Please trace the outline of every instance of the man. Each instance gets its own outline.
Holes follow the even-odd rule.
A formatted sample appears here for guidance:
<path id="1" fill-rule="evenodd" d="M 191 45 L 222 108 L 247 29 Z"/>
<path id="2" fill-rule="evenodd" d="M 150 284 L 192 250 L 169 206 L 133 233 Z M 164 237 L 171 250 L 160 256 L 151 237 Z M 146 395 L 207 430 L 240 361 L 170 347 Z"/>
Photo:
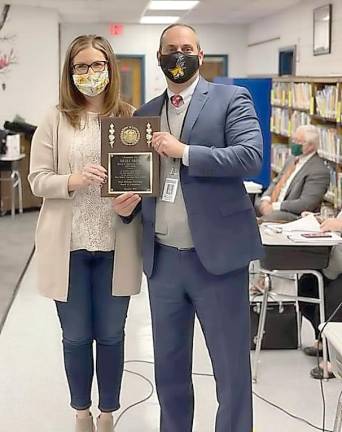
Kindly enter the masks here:
<path id="1" fill-rule="evenodd" d="M 329 186 L 330 180 L 329 170 L 317 153 L 320 138 L 318 128 L 312 125 L 298 127 L 293 136 L 291 146 L 291 150 L 293 157 L 288 160 L 280 174 L 274 180 L 262 196 L 258 209 L 262 221 L 277 221 L 281 220 L 290 221 L 297 219 L 303 211 L 317 211 Z"/>
<path id="2" fill-rule="evenodd" d="M 211 84 L 199 76 L 199 67 L 203 61 L 203 54 L 195 30 L 188 25 L 169 26 L 161 35 L 158 60 L 167 80 L 167 91 L 135 112 L 139 116 L 161 115 L 161 131 L 153 135 L 153 146 L 161 156 L 161 194 L 158 199 L 146 198 L 142 199 L 144 270 L 148 279 L 154 343 L 156 384 L 161 409 L 160 432 L 192 432 L 194 397 L 192 378 L 192 360 L 194 321 L 196 315 L 202 327 L 214 370 L 219 404 L 215 432 L 252 432 L 251 384 L 249 355 L 250 339 L 248 280 L 248 266 L 250 261 L 260 257 L 262 250 L 254 211 L 243 184 L 243 178 L 257 174 L 262 164 L 262 138 L 258 122 L 249 93 L 243 88 Z M 140 198 L 133 194 L 125 194 L 115 200 L 114 208 L 122 216 L 135 215 Z"/>

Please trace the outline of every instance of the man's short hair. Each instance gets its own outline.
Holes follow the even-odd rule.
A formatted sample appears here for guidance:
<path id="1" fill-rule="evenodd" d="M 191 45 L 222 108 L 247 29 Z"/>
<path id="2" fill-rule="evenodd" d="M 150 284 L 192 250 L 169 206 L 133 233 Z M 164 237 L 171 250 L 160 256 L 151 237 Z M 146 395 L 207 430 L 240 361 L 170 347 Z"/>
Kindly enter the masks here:
<path id="1" fill-rule="evenodd" d="M 296 132 L 301 130 L 304 134 L 305 139 L 306 143 L 314 145 L 317 150 L 319 148 L 320 140 L 320 135 L 319 130 L 316 126 L 312 125 L 302 125 L 297 128 Z"/>
<path id="2" fill-rule="evenodd" d="M 175 27 L 184 27 L 190 29 L 194 33 L 196 37 L 197 47 L 200 52 L 201 49 L 198 35 L 195 29 L 195 28 L 190 25 L 182 23 L 174 23 L 165 28 L 162 33 L 160 37 L 159 51 L 161 52 L 162 48 L 163 40 L 165 33 L 169 30 Z"/>

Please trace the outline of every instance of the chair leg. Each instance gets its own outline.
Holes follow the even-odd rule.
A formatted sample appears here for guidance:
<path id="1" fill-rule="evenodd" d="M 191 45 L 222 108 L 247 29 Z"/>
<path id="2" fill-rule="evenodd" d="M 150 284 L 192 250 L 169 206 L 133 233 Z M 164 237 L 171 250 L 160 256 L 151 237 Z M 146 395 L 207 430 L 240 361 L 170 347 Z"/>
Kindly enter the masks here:
<path id="1" fill-rule="evenodd" d="M 16 205 L 15 207 L 16 201 L 15 191 L 16 185 L 16 176 L 14 170 L 11 174 L 11 217 L 14 218 L 15 216 L 15 211 Z"/>
<path id="2" fill-rule="evenodd" d="M 262 342 L 264 334 L 265 323 L 266 319 L 267 311 L 268 295 L 270 288 L 270 276 L 267 274 L 265 274 L 265 285 L 262 302 L 257 334 L 255 338 L 256 345 L 253 364 L 253 368 L 252 377 L 253 383 L 257 383 L 257 377 L 259 361 Z"/>
<path id="3" fill-rule="evenodd" d="M 296 300 L 295 305 L 296 309 L 297 325 L 297 333 L 298 345 L 298 349 L 301 349 L 302 347 L 302 342 L 301 329 L 302 319 L 299 307 L 299 304 L 298 300 Z M 295 286 L 295 290 L 297 296 L 298 294 L 298 275 L 299 274 L 295 273 L 294 278 Z"/>
<path id="4" fill-rule="evenodd" d="M 319 306 L 320 318 L 320 322 L 323 323 L 325 322 L 325 315 L 324 292 L 324 284 L 322 274 L 316 271 L 312 271 L 312 272 L 316 277 L 318 281 L 318 285 L 319 299 L 320 301 Z M 323 376 L 326 381 L 328 378 L 328 355 L 327 342 L 325 337 L 322 338 L 323 364 Z"/>
<path id="5" fill-rule="evenodd" d="M 23 212 L 23 200 L 22 185 L 21 176 L 19 171 L 17 172 L 18 180 L 18 190 L 19 208 L 19 213 L 22 214 Z"/>
<path id="6" fill-rule="evenodd" d="M 299 309 L 299 303 L 300 302 L 296 301 L 296 309 L 297 321 L 298 339 L 298 349 L 302 349 L 302 333 L 301 329 L 302 325 L 302 315 Z"/>

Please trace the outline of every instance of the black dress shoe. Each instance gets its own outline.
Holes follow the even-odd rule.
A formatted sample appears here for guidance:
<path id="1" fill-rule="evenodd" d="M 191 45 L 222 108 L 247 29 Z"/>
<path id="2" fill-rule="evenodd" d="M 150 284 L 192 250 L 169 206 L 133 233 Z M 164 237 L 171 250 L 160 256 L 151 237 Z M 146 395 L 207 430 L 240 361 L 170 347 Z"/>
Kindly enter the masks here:
<path id="1" fill-rule="evenodd" d="M 308 346 L 303 349 L 303 351 L 306 355 L 314 357 L 317 357 L 317 350 L 319 356 L 322 356 L 323 352 L 322 349 L 318 349 L 317 347 L 313 346 Z"/>
<path id="2" fill-rule="evenodd" d="M 323 379 L 323 369 L 320 367 L 314 367 L 310 372 L 311 377 L 315 379 Z M 335 377 L 335 376 L 332 372 L 328 372 L 328 379 L 336 378 Z"/>

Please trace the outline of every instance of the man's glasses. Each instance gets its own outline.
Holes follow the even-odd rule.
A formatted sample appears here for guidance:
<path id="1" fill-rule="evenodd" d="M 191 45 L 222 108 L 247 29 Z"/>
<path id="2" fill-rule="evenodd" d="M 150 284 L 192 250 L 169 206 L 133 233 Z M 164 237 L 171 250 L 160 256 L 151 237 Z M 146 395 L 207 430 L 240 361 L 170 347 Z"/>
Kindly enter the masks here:
<path id="1" fill-rule="evenodd" d="M 91 68 L 93 72 L 101 72 L 105 70 L 106 66 L 108 63 L 108 61 L 96 61 L 90 64 L 91 65 L 81 63 L 79 64 L 73 64 L 72 69 L 73 73 L 78 75 L 87 74 L 89 70 L 89 68 Z"/>

